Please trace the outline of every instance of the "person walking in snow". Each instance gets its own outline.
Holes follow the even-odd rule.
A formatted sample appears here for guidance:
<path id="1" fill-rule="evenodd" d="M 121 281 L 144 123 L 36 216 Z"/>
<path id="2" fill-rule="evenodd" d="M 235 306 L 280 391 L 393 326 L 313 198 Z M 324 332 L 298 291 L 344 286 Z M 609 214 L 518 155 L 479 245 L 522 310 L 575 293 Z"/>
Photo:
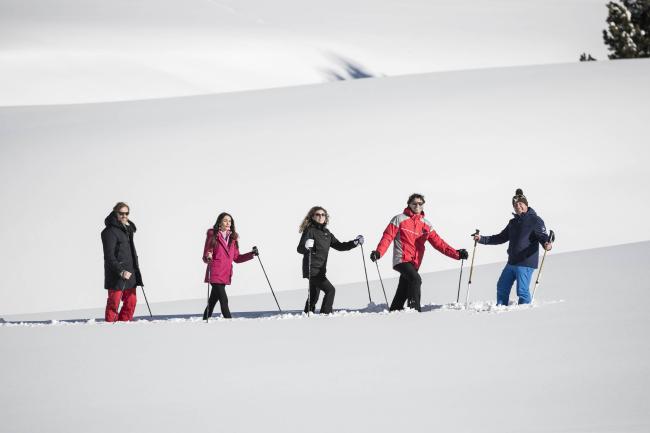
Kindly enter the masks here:
<path id="1" fill-rule="evenodd" d="M 105 318 L 106 322 L 125 321 L 132 321 L 137 301 L 136 294 L 136 286 L 143 286 L 142 277 L 139 267 L 138 258 L 134 243 L 134 235 L 136 231 L 136 226 L 129 218 L 130 208 L 125 202 L 119 202 L 114 206 L 113 210 L 105 219 L 105 227 L 101 233 L 101 238 L 103 246 L 104 264 L 104 288 L 109 292 L 105 312 Z M 121 300 L 123 304 L 121 310 L 117 313 Z"/>
<path id="2" fill-rule="evenodd" d="M 409 307 L 420 311 L 421 285 L 422 281 L 418 272 L 425 252 L 425 245 L 427 241 L 435 248 L 446 256 L 457 260 L 469 258 L 466 249 L 456 250 L 449 246 L 433 229 L 432 225 L 425 217 L 423 210 L 425 200 L 423 195 L 415 193 L 407 199 L 407 206 L 402 213 L 393 217 L 385 230 L 377 247 L 370 255 L 370 259 L 374 262 L 383 256 L 389 247 L 390 243 L 393 242 L 393 269 L 400 273 L 400 277 L 397 289 L 390 307 L 390 311 L 402 310 L 407 299 Z"/>
<path id="3" fill-rule="evenodd" d="M 203 260 L 207 265 L 204 282 L 209 283 L 212 288 L 208 303 L 203 315 L 204 320 L 212 316 L 215 304 L 219 301 L 223 318 L 231 318 L 225 286 L 230 285 L 233 272 L 233 262 L 242 263 L 252 259 L 259 254 L 255 246 L 251 252 L 243 254 L 239 253 L 239 236 L 236 232 L 234 218 L 229 214 L 224 212 L 219 214 L 213 228 L 207 230 L 203 253 Z"/>
<path id="4" fill-rule="evenodd" d="M 508 305 L 512 284 L 517 281 L 517 292 L 519 304 L 529 304 L 531 300 L 529 289 L 531 278 L 534 271 L 538 266 L 540 243 L 548 252 L 553 248 L 546 230 L 544 222 L 528 204 L 527 198 L 523 193 L 522 189 L 517 189 L 512 199 L 512 205 L 514 209 L 513 217 L 499 234 L 490 236 L 473 235 L 474 240 L 481 244 L 488 245 L 496 245 L 509 242 L 508 251 L 508 261 L 497 282 L 497 305 Z"/>
<path id="5" fill-rule="evenodd" d="M 329 221 L 329 215 L 323 207 L 313 206 L 300 224 L 299 231 L 302 235 L 296 251 L 303 255 L 302 267 L 303 277 L 309 279 L 309 296 L 303 312 L 314 312 L 321 290 L 325 293 L 320 311 L 321 314 L 328 314 L 332 312 L 335 295 L 335 288 L 326 277 L 326 266 L 330 247 L 340 251 L 348 251 L 364 242 L 363 236 L 359 235 L 353 240 L 346 242 L 340 242 L 327 228 Z"/>

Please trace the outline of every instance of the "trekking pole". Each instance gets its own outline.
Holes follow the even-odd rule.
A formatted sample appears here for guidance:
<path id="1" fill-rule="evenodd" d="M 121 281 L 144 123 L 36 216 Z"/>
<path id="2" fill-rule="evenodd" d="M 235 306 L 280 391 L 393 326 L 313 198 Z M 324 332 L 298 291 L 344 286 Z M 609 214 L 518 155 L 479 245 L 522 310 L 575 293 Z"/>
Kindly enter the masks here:
<path id="1" fill-rule="evenodd" d="M 472 255 L 468 285 L 467 293 L 466 298 L 466 308 L 470 307 L 469 306 L 469 300 L 472 280 L 473 270 L 474 261 L 477 244 L 478 240 L 474 240 L 474 245 Z M 470 236 L 476 236 L 480 233 L 479 229 L 476 229 L 475 233 Z"/>
<path id="2" fill-rule="evenodd" d="M 253 246 L 253 251 L 257 257 L 266 278 L 268 284 L 270 288 L 280 313 L 282 313 L 282 311 L 280 307 L 276 296 L 274 292 L 271 284 L 264 267 L 259 256 L 259 252 L 256 246 Z"/>
<path id="3" fill-rule="evenodd" d="M 463 267 L 464 259 L 461 259 L 461 265 L 459 281 L 458 285 L 457 302 L 456 300 L 457 305 L 459 303 L 459 299 L 461 287 L 462 275 L 463 271 Z"/>
<path id="4" fill-rule="evenodd" d="M 206 323 L 209 323 L 210 312 L 209 309 L 210 288 L 211 272 L 211 259 L 209 259 L 208 261 L 207 278 L 208 282 L 207 283 L 207 294 L 206 313 L 205 311 L 206 319 Z"/>
<path id="5" fill-rule="evenodd" d="M 543 267 L 545 258 L 547 253 L 547 249 L 544 249 L 544 252 L 541 264 L 537 275 L 536 280 L 531 299 L 531 303 L 534 301 L 535 293 L 540 281 L 540 277 Z M 555 239 L 555 235 L 553 231 L 551 230 L 549 234 L 549 243 L 553 243 Z"/>
<path id="6" fill-rule="evenodd" d="M 371 295 L 370 291 L 369 282 L 368 278 L 366 265 L 365 258 L 365 254 L 363 248 L 363 244 L 360 244 L 363 262 L 365 276 L 367 285 L 369 300 L 370 303 L 372 303 Z"/>
<path id="7" fill-rule="evenodd" d="M 381 284 L 387 307 L 388 310 L 390 310 L 389 304 L 388 303 L 386 294 L 381 275 L 379 269 L 377 261 L 375 261 L 376 266 L 379 278 Z"/>
<path id="8" fill-rule="evenodd" d="M 149 305 L 143 285 L 139 286 L 141 287 L 145 300 L 146 303 L 150 314 L 150 317 L 153 318 L 153 316 Z"/>
<path id="9" fill-rule="evenodd" d="M 308 256 L 308 292 L 307 313 L 308 317 L 310 317 L 311 309 L 311 258 L 312 250 L 310 247 L 308 250 L 309 255 Z"/>

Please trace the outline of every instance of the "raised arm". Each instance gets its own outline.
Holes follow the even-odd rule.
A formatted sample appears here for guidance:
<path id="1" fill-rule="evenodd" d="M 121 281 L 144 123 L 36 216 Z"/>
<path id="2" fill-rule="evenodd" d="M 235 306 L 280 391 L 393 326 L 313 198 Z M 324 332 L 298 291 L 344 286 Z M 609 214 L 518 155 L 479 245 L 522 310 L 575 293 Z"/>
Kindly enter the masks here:
<path id="1" fill-rule="evenodd" d="M 478 243 L 488 245 L 496 245 L 506 243 L 509 239 L 509 229 L 510 225 L 508 224 L 499 234 L 495 235 L 487 236 L 481 235 Z"/>

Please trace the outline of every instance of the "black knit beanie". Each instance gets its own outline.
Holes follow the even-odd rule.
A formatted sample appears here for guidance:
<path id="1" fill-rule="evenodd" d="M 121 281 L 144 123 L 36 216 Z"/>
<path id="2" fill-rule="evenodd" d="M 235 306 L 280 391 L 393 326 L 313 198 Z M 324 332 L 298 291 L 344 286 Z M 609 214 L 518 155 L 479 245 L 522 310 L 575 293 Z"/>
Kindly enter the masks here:
<path id="1" fill-rule="evenodd" d="M 515 193 L 515 194 L 512 199 L 512 205 L 514 206 L 517 202 L 521 202 L 528 206 L 528 202 L 526 197 L 523 193 L 522 189 L 518 188 Z"/>

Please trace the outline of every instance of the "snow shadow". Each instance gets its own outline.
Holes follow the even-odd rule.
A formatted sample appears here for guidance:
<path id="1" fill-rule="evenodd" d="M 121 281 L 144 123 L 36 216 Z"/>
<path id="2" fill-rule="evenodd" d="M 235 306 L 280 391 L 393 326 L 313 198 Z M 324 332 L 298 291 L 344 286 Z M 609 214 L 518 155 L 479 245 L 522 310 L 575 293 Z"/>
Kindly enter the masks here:
<path id="1" fill-rule="evenodd" d="M 335 54 L 330 54 L 326 56 L 329 57 L 333 65 L 333 66 L 321 70 L 324 75 L 326 80 L 331 82 L 336 81 L 342 81 L 377 77 L 378 75 L 372 73 L 359 63 Z"/>

